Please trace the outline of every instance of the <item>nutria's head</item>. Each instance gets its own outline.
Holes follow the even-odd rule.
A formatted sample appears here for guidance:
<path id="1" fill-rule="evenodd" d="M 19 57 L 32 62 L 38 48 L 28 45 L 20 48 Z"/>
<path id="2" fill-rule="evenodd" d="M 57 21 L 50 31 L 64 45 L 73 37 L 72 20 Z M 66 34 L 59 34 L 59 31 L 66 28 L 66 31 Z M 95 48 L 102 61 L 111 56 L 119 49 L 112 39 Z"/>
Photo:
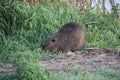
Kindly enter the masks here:
<path id="1" fill-rule="evenodd" d="M 56 44 L 58 44 L 58 40 L 56 36 L 55 38 L 55 35 L 50 35 L 52 36 L 48 36 L 45 40 L 42 45 L 42 49 L 44 49 L 46 51 L 52 52 L 57 50 L 58 49 L 58 45 Z"/>

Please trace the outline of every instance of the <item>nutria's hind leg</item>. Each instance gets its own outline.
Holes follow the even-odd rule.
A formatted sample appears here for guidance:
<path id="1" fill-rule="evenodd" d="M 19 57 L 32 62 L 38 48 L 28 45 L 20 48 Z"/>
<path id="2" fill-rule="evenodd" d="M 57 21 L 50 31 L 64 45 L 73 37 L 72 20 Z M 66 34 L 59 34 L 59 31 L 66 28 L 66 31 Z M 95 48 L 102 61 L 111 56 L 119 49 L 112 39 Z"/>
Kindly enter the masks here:
<path id="1" fill-rule="evenodd" d="M 68 48 L 65 48 L 63 49 L 64 48 L 60 49 L 65 52 L 72 51 Z"/>
<path id="2" fill-rule="evenodd" d="M 75 49 L 71 49 L 71 52 L 75 52 L 80 50 L 81 48 L 82 47 Z"/>

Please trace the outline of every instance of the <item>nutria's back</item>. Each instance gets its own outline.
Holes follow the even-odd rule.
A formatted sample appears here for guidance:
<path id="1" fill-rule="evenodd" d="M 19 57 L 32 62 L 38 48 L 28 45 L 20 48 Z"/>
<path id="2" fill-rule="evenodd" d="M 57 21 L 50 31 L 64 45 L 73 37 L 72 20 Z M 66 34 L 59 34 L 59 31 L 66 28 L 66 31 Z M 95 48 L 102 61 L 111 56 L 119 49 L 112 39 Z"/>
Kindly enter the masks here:
<path id="1" fill-rule="evenodd" d="M 68 23 L 62 26 L 58 31 L 58 32 L 50 36 L 44 41 L 43 46 L 42 44 L 43 49 L 50 51 L 54 51 L 59 50 L 68 51 L 73 50 L 73 51 L 78 49 L 86 45 L 87 43 L 87 41 L 86 36 L 84 31 L 80 25 L 74 22 L 69 22 L 71 23 Z"/>
<path id="2" fill-rule="evenodd" d="M 78 24 L 74 22 L 69 22 L 71 23 L 68 23 L 62 26 L 58 32 L 58 33 L 63 34 L 70 34 L 68 35 L 75 33 L 79 28 L 79 30 L 83 30 L 81 26 Z"/>

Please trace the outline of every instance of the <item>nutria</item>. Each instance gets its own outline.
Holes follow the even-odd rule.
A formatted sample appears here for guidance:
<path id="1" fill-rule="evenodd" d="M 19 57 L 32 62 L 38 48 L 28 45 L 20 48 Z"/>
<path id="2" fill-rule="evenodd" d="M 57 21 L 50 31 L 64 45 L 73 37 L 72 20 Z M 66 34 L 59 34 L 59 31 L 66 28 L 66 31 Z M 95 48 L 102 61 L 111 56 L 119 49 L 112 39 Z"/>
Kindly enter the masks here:
<path id="1" fill-rule="evenodd" d="M 51 52 L 59 50 L 66 51 L 74 51 L 78 49 L 79 49 L 87 44 L 87 41 L 85 33 L 82 27 L 80 27 L 82 26 L 74 22 L 69 22 L 71 23 L 67 23 L 61 27 L 58 31 L 58 32 L 55 33 L 55 34 L 48 36 L 46 40 L 44 41 L 42 45 L 42 49 L 45 49 L 43 50 Z"/>

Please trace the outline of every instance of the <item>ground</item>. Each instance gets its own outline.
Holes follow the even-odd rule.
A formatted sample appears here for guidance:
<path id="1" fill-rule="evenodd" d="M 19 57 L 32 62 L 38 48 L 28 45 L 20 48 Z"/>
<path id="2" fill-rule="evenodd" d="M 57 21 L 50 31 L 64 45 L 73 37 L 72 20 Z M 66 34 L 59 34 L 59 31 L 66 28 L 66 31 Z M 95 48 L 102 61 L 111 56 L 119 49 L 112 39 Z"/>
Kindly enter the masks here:
<path id="1" fill-rule="evenodd" d="M 120 71 L 120 51 L 116 51 L 111 49 L 91 49 L 88 51 L 80 51 L 72 52 L 68 52 L 65 54 L 58 55 L 47 60 L 41 61 L 40 60 L 40 65 L 45 68 L 46 68 L 51 71 L 55 73 L 64 72 L 66 72 L 74 68 L 79 67 L 85 71 L 85 72 L 89 72 L 90 73 L 95 71 L 101 68 L 109 69 L 113 69 L 117 71 Z M 12 67 L 13 66 L 9 63 L 2 63 L 1 65 L 0 63 L 1 68 L 0 66 L 0 75 L 13 74 L 15 73 L 16 69 Z"/>
<path id="2" fill-rule="evenodd" d="M 119 71 L 120 71 L 120 52 L 118 51 L 114 51 L 111 49 L 91 49 L 90 51 L 86 52 L 79 51 L 73 52 L 69 52 L 65 54 L 67 55 L 60 55 L 56 56 L 53 58 L 46 61 L 40 61 L 40 64 L 44 67 L 50 70 L 55 73 L 64 72 L 76 67 L 81 67 L 84 71 L 89 72 L 93 72 L 101 68 L 109 69 L 113 69 Z"/>

